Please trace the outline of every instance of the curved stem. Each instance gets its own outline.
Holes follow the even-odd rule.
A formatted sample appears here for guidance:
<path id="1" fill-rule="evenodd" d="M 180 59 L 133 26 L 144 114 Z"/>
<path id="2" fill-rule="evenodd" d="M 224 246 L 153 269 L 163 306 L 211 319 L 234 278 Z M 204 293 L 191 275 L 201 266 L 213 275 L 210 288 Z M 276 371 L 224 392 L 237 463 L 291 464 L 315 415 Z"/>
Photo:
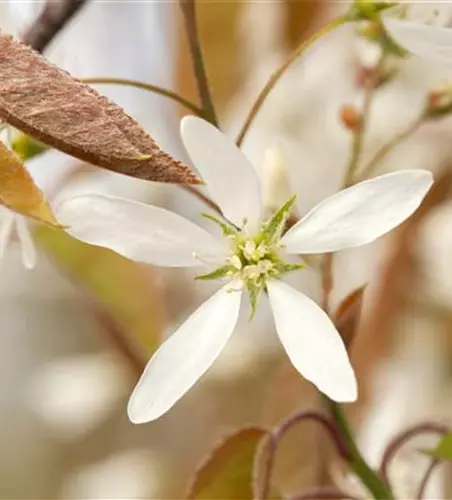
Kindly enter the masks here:
<path id="1" fill-rule="evenodd" d="M 342 16 L 334 19 L 314 33 L 314 35 L 300 45 L 282 64 L 270 77 L 266 84 L 260 92 L 251 109 L 239 134 L 236 141 L 237 145 L 240 147 L 255 118 L 263 104 L 273 88 L 293 62 L 297 59 L 313 44 L 324 35 L 349 21 L 349 17 L 345 16 Z"/>
<path id="2" fill-rule="evenodd" d="M 320 413 L 315 411 L 306 411 L 308 412 L 298 413 L 287 419 L 269 435 L 268 447 L 264 464 L 263 479 L 261 489 L 256 495 L 256 500 L 266 500 L 269 495 L 271 484 L 271 478 L 274 466 L 278 444 L 288 431 L 298 423 L 311 420 L 320 424 L 328 433 L 332 439 L 340 455 L 345 458 L 348 457 L 348 452 L 334 423 Z"/>
<path id="3" fill-rule="evenodd" d="M 440 436 L 445 436 L 448 432 L 448 428 L 439 424 L 431 423 L 425 423 L 423 424 L 419 424 L 406 430 L 394 438 L 388 445 L 384 453 L 380 467 L 380 474 L 384 481 L 389 485 L 389 477 L 388 472 L 391 461 L 403 445 L 412 438 L 427 433 L 436 434 Z"/>
<path id="4" fill-rule="evenodd" d="M 218 127 L 219 125 L 214 106 L 206 71 L 202 49 L 197 28 L 196 15 L 195 0 L 179 0 L 180 5 L 184 18 L 190 52 L 192 58 L 199 96 L 202 104 L 203 115 L 209 122 Z"/>
<path id="5" fill-rule="evenodd" d="M 84 83 L 89 84 L 111 84 L 129 86 L 149 91 L 171 99 L 177 102 L 198 115 L 203 117 L 203 110 L 198 106 L 187 99 L 172 91 L 155 85 L 140 81 L 120 78 L 106 78 L 101 77 L 97 78 L 87 78 L 80 80 Z"/>
<path id="6" fill-rule="evenodd" d="M 436 459 L 433 459 L 429 465 L 420 484 L 417 496 L 417 500 L 422 500 L 424 497 L 425 492 L 430 479 L 432 474 L 436 468 L 440 463 L 440 460 Z"/>
<path id="7" fill-rule="evenodd" d="M 364 167 L 359 176 L 358 182 L 367 179 L 373 174 L 380 163 L 391 151 L 413 135 L 421 126 L 425 121 L 425 115 L 422 114 L 404 130 L 396 135 L 388 142 L 381 147 L 367 165 Z"/>
<path id="8" fill-rule="evenodd" d="M 387 484 L 383 481 L 377 472 L 370 468 L 362 456 L 355 442 L 354 438 L 347 421 L 340 406 L 336 403 L 326 398 L 328 406 L 332 414 L 334 420 L 340 432 L 342 437 L 345 441 L 350 455 L 348 462 L 352 471 L 356 474 L 372 495 L 375 500 L 393 500 L 393 495 L 391 490 Z"/>

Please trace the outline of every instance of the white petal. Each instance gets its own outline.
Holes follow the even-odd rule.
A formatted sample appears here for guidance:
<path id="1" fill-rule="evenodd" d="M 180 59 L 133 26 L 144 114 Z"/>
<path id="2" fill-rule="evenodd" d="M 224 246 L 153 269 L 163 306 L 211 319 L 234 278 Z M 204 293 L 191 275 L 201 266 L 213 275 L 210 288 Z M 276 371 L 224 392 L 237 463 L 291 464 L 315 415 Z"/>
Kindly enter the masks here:
<path id="1" fill-rule="evenodd" d="M 9 244 L 11 240 L 14 226 L 15 218 L 15 213 L 4 207 L 0 207 L 1 216 L 0 225 L 0 259 L 2 259 Z"/>
<path id="2" fill-rule="evenodd" d="M 244 220 L 248 221 L 248 227 L 252 230 L 256 228 L 260 221 L 261 209 L 261 197 L 259 179 L 255 169 L 246 157 L 237 147 L 233 141 L 215 127 L 206 121 L 193 116 L 184 117 L 181 123 L 181 133 L 183 141 L 188 153 L 206 185 L 209 193 L 218 204 L 226 218 L 239 227 L 243 226 Z"/>
<path id="3" fill-rule="evenodd" d="M 165 209 L 125 199 L 92 194 L 74 197 L 63 202 L 57 209 L 57 217 L 60 223 L 68 227 L 67 232 L 77 238 L 88 243 L 109 248 L 131 259 L 161 266 L 197 266 L 205 263 L 222 264 L 227 255 L 227 241 L 217 238 L 183 217 Z"/>
<path id="4" fill-rule="evenodd" d="M 239 284 L 229 283 L 199 307 L 177 331 L 160 347 L 148 364 L 130 399 L 128 407 L 128 414 L 131 421 L 135 423 L 142 423 L 157 419 L 167 411 L 186 393 L 207 370 L 219 355 L 233 331 L 238 319 L 242 292 Z M 231 286 L 239 289 L 231 291 Z"/>
<path id="5" fill-rule="evenodd" d="M 21 245 L 22 259 L 23 264 L 25 268 L 30 269 L 34 268 L 36 264 L 36 250 L 26 218 L 22 216 L 16 215 L 16 228 L 19 239 Z"/>
<path id="6" fill-rule="evenodd" d="M 331 399 L 341 402 L 349 402 L 357 399 L 357 388 L 355 376 L 344 345 L 340 335 L 327 315 L 318 305 L 306 296 L 280 281 L 271 279 L 267 284 L 268 292 L 278 334 L 283 345 L 294 367 L 307 379 Z"/>
<path id="7" fill-rule="evenodd" d="M 406 49 L 410 52 L 424 59 L 435 61 L 445 64 L 452 64 L 452 29 L 437 26 L 433 26 L 414 21 L 387 19 L 384 23 L 390 35 L 398 44 Z"/>
<path id="8" fill-rule="evenodd" d="M 403 222 L 418 208 L 433 182 L 431 173 L 424 170 L 407 170 L 381 176 L 358 184 L 335 194 L 317 205 L 282 237 L 281 242 L 289 253 L 326 253 L 367 244 L 390 231 Z"/>

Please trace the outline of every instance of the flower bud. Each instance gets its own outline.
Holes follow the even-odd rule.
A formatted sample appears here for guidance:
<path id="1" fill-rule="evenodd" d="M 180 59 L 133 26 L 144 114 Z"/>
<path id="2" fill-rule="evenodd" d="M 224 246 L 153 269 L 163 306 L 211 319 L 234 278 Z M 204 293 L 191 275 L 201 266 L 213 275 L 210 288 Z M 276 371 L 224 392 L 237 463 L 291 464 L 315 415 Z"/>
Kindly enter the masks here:
<path id="1" fill-rule="evenodd" d="M 452 112 L 452 82 L 449 82 L 433 89 L 428 93 L 425 113 L 427 117 L 432 118 L 442 117 L 447 114 Z"/>
<path id="2" fill-rule="evenodd" d="M 361 128 L 362 120 L 361 114 L 358 112 L 354 106 L 349 104 L 344 104 L 340 109 L 340 118 L 342 123 L 345 127 L 348 130 L 355 133 Z"/>
<path id="3" fill-rule="evenodd" d="M 381 12 L 393 6 L 397 3 L 389 1 L 369 0 L 354 0 L 352 7 L 349 13 L 349 17 L 353 20 L 373 20 L 378 18 Z"/>
<path id="4" fill-rule="evenodd" d="M 265 152 L 263 166 L 263 194 L 264 206 L 271 211 L 285 203 L 292 195 L 290 187 L 290 182 L 285 159 L 283 153 L 279 147 L 267 148 Z"/>

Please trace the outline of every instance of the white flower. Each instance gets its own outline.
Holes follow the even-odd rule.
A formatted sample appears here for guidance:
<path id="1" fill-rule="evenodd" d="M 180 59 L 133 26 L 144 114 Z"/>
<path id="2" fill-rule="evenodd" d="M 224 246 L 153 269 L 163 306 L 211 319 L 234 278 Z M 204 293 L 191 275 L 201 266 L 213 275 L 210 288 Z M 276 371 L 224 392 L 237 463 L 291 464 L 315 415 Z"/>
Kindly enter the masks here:
<path id="1" fill-rule="evenodd" d="M 31 269 L 36 265 L 36 249 L 25 217 L 16 213 L 4 206 L 0 206 L 0 260 L 2 259 L 7 248 L 13 239 L 14 231 L 17 235 L 21 246 L 22 261 L 25 268 Z"/>
<path id="2" fill-rule="evenodd" d="M 432 175 L 426 171 L 406 171 L 390 174 L 362 183 L 338 193 L 319 204 L 282 236 L 284 227 L 293 199 L 280 208 L 270 221 L 263 222 L 260 184 L 254 169 L 240 150 L 220 131 L 199 118 L 187 117 L 182 122 L 182 137 L 186 148 L 207 186 L 210 195 L 219 205 L 228 222 L 213 221 L 221 225 L 225 237 L 215 236 L 182 217 L 164 209 L 128 200 L 97 195 L 79 196 L 63 202 L 57 212 L 60 222 L 69 227 L 69 233 L 85 242 L 110 248 L 132 259 L 162 266 L 206 266 L 210 272 L 199 278 L 224 278 L 228 282 L 196 310 L 158 350 L 148 364 L 130 399 L 128 410 L 130 419 L 136 424 L 157 419 L 174 405 L 206 371 L 218 356 L 236 327 L 244 289 L 248 291 L 253 306 L 262 291 L 267 290 L 279 337 L 290 359 L 297 370 L 332 399 L 345 402 L 355 400 L 357 396 L 356 380 L 341 338 L 327 314 L 309 298 L 278 279 L 285 273 L 302 267 L 284 262 L 284 254 L 306 254 L 331 252 L 368 243 L 396 227 L 416 210 L 432 183 Z"/>
<path id="3" fill-rule="evenodd" d="M 452 4 L 445 2 L 425 2 L 421 3 L 409 2 L 401 2 L 399 10 L 394 10 L 402 16 L 398 19 L 390 16 L 384 16 L 384 25 L 393 39 L 402 47 L 423 59 L 434 61 L 444 64 L 452 64 L 452 29 L 448 26 L 452 18 Z"/>

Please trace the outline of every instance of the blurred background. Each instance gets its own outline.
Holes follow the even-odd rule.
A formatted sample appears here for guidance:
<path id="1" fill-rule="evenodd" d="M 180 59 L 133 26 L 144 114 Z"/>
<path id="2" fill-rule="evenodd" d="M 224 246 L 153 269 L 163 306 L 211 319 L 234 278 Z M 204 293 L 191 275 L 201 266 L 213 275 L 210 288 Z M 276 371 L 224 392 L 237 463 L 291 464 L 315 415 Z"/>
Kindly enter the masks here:
<path id="1" fill-rule="evenodd" d="M 82 244 L 62 234 L 38 226 L 33 230 L 39 254 L 35 270 L 22 268 L 19 245 L 12 245 L 2 260 L 0 287 L 0 498 L 20 499 L 183 498 L 194 472 L 211 448 L 228 434 L 246 425 L 272 426 L 296 410 L 321 407 L 315 390 L 292 370 L 278 343 L 265 299 L 253 323 L 244 317 L 225 352 L 204 378 L 174 409 L 156 422 L 134 427 L 125 416 L 126 401 L 147 359 L 164 338 L 215 289 L 215 284 L 194 282 L 188 271 L 159 269 L 130 262 L 111 252 Z M 452 414 L 452 202 L 449 195 L 452 179 L 452 121 L 447 115 L 423 124 L 380 162 L 375 173 L 424 167 L 433 171 L 439 186 L 423 210 L 402 228 L 372 245 L 338 254 L 334 264 L 333 310 L 351 293 L 365 285 L 363 312 L 353 309 L 345 326 L 355 332 L 352 356 L 360 384 L 360 400 L 348 409 L 364 454 L 372 465 L 378 465 L 387 442 L 399 431 L 422 420 L 450 421 Z M 343 110 L 362 108 L 366 77 L 376 68 L 381 49 L 354 26 L 343 27 L 324 38 L 287 72 L 260 112 L 243 146 L 262 176 L 269 206 L 278 200 L 273 166 L 297 188 L 300 215 L 341 186 L 349 156 L 352 135 Z M 78 78 L 117 77 L 140 80 L 173 89 L 196 102 L 196 87 L 177 1 L 89 1 L 47 47 L 46 56 Z M 230 1 L 197 1 L 199 27 L 214 97 L 224 130 L 235 136 L 261 87 L 286 56 L 319 27 L 346 8 L 346 3 L 320 0 Z M 104 192 L 164 206 L 195 220 L 204 206 L 177 187 L 144 182 L 92 167 L 53 150 L 29 161 L 28 168 L 42 190 L 54 202 L 79 192 Z M 449 80 L 450 70 L 413 57 L 392 58 L 384 68 L 385 83 L 376 89 L 366 129 L 362 162 L 364 166 L 379 149 L 418 118 L 431 91 Z M 335 481 L 359 492 L 359 487 L 340 470 L 320 430 L 309 424 L 292 432 L 283 443 L 277 461 L 276 484 L 286 495 Z M 99 85 L 95 87 L 123 107 L 170 153 L 188 163 L 179 139 L 178 122 L 186 111 L 166 99 L 143 90 L 115 85 Z M 399 498 L 412 498 L 427 461 L 417 450 L 430 444 L 424 440 L 401 452 L 390 470 Z M 21 37 L 44 8 L 44 1 L 0 0 L 0 28 Z M 444 465 L 437 469 L 427 491 L 428 498 L 452 498 L 451 471 Z M 291 283 L 318 301 L 321 294 L 320 273 L 308 269 Z"/>

